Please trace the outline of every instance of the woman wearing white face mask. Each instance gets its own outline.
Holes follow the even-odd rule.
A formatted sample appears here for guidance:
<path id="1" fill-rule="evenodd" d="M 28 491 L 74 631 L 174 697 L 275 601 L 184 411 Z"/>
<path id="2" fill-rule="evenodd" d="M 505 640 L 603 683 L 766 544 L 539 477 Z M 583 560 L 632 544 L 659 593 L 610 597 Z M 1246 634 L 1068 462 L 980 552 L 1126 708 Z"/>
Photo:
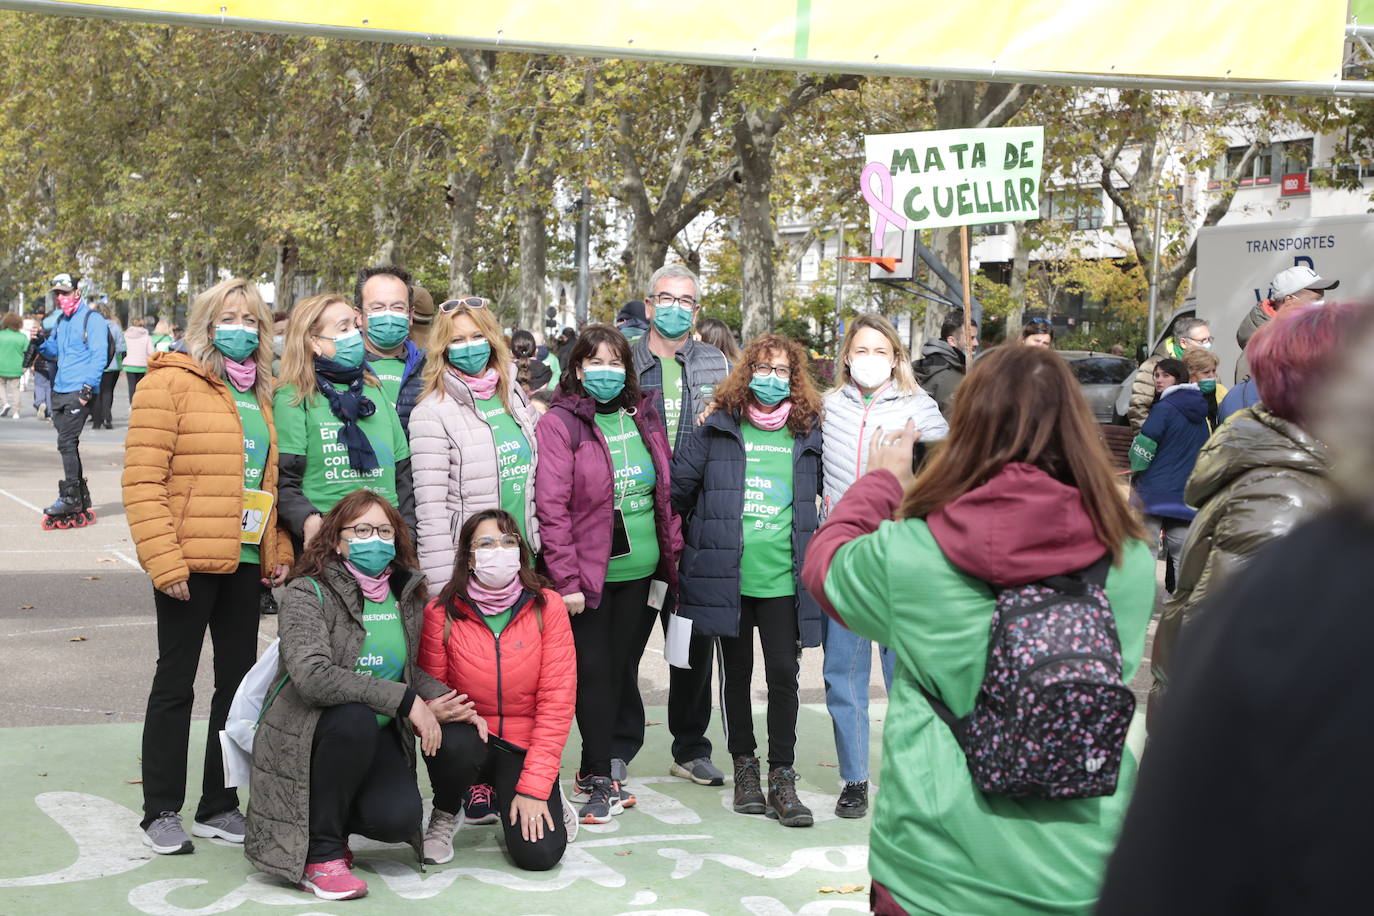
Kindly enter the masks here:
<path id="1" fill-rule="evenodd" d="M 490 784 L 509 854 L 518 868 L 536 871 L 548 870 L 560 861 L 568 840 L 558 779 L 560 759 L 570 730 L 576 699 L 576 659 L 569 617 L 562 598 L 532 569 L 532 555 L 512 515 L 500 509 L 486 509 L 469 516 L 459 535 L 454 566 L 443 591 L 427 606 L 419 658 L 422 669 L 473 701 L 479 721 L 445 725 L 439 754 L 427 761 L 435 796 L 423 851 L 426 863 L 443 864 L 453 858 L 452 839 L 466 791 L 475 785 Z"/>
<path id="2" fill-rule="evenodd" d="M 890 322 L 877 314 L 864 314 L 851 322 L 840 349 L 842 356 L 834 388 L 824 396 L 823 440 L 824 498 L 827 511 L 864 472 L 871 441 L 882 430 L 896 434 L 911 422 L 925 444 L 945 438 L 949 429 L 934 400 L 919 387 L 911 371 L 909 357 Z M 873 643 L 833 623 L 828 617 L 823 620 L 824 671 L 827 707 L 831 715 L 843 788 L 835 810 L 838 817 L 864 817 L 868 807 L 869 745 L 868 697 Z M 885 683 L 891 685 L 894 657 L 890 649 L 878 647 Z"/>
<path id="3" fill-rule="evenodd" d="M 384 395 L 377 377 L 363 364 L 364 350 L 357 314 L 349 300 L 339 295 L 320 295 L 298 302 L 289 317 L 274 407 L 278 427 L 281 468 L 280 514 L 290 531 L 308 545 L 319 528 L 323 514 L 351 492 L 364 487 L 376 491 L 398 508 L 412 532 L 415 526 L 409 444 L 395 409 Z"/>

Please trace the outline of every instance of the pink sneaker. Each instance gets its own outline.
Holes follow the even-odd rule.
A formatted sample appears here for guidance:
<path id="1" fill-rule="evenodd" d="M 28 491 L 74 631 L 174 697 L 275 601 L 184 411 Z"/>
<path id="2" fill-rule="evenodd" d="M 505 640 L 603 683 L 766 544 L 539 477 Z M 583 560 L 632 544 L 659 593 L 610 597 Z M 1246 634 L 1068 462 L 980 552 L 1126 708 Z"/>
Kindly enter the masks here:
<path id="1" fill-rule="evenodd" d="M 299 889 L 313 892 L 318 898 L 326 900 L 343 900 L 359 898 L 365 896 L 368 890 L 368 884 L 353 875 L 347 862 L 343 858 L 324 862 L 307 864 L 302 879 L 297 885 Z"/>

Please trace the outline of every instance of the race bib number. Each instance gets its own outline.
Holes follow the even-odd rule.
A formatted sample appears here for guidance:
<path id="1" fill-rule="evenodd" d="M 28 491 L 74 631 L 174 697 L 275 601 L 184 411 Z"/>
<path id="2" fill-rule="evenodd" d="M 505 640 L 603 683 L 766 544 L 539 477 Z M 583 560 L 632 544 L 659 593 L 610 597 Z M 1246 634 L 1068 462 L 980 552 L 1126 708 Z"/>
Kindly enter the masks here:
<path id="1" fill-rule="evenodd" d="M 241 544 L 260 545 L 274 504 L 274 497 L 270 492 L 246 488 L 243 492 L 243 503 L 241 513 Z"/>

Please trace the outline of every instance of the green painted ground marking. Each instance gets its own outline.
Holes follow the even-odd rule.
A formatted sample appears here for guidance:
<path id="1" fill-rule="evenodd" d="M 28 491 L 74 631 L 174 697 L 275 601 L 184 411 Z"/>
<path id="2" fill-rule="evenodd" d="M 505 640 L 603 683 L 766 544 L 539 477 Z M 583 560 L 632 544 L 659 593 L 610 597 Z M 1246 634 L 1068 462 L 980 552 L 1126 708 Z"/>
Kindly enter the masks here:
<path id="1" fill-rule="evenodd" d="M 583 827 L 559 867 L 547 873 L 520 872 L 508 863 L 496 827 L 467 827 L 457 833 L 455 862 L 420 872 L 410 849 L 357 842 L 358 873 L 372 888 L 364 900 L 328 904 L 254 872 L 237 848 L 198 838 L 194 855 L 155 857 L 141 843 L 137 825 L 141 796 L 138 759 L 141 725 L 129 724 L 0 730 L 0 805 L 5 825 L 0 844 L 0 916 L 102 913 L 189 916 L 193 914 L 452 914 L 458 905 L 471 914 L 500 913 L 504 916 L 654 912 L 769 915 L 867 911 L 867 833 L 871 820 L 844 821 L 833 816 L 838 780 L 833 739 L 824 705 L 803 705 L 798 731 L 800 793 L 818 818 L 812 829 L 788 829 L 762 817 L 740 816 L 729 810 L 731 787 L 703 788 L 666 775 L 670 737 L 665 726 L 649 727 L 646 745 L 632 766 L 629 786 L 637 792 L 640 805 L 601 828 Z M 876 773 L 885 703 L 872 706 L 874 768 Z M 198 773 L 205 724 L 195 723 L 190 773 Z M 566 788 L 578 745 L 575 728 L 563 765 Z M 864 893 L 818 894 L 819 888 L 864 884 Z M 718 766 L 729 764 L 717 726 L 712 728 Z M 754 716 L 761 741 L 765 719 L 761 707 Z M 650 721 L 667 718 L 661 708 L 649 710 Z M 197 778 L 184 810 L 193 812 Z M 422 792 L 428 796 L 427 780 L 421 767 Z"/>

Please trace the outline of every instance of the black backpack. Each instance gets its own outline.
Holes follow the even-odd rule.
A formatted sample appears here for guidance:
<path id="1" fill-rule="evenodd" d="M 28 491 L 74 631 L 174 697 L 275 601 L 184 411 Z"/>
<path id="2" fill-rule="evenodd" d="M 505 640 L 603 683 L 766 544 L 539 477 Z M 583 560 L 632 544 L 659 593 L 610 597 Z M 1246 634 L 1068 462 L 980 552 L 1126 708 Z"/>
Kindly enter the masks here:
<path id="1" fill-rule="evenodd" d="M 1135 711 L 1136 699 L 1122 679 L 1122 656 L 1116 625 L 1104 588 L 1111 554 L 1084 571 L 998 591 L 991 625 L 986 669 L 972 713 L 960 720 L 943 702 L 922 688 L 922 693 L 958 739 L 974 782 L 984 793 L 1017 798 L 1080 799 L 1114 794 L 1126 738 Z"/>

